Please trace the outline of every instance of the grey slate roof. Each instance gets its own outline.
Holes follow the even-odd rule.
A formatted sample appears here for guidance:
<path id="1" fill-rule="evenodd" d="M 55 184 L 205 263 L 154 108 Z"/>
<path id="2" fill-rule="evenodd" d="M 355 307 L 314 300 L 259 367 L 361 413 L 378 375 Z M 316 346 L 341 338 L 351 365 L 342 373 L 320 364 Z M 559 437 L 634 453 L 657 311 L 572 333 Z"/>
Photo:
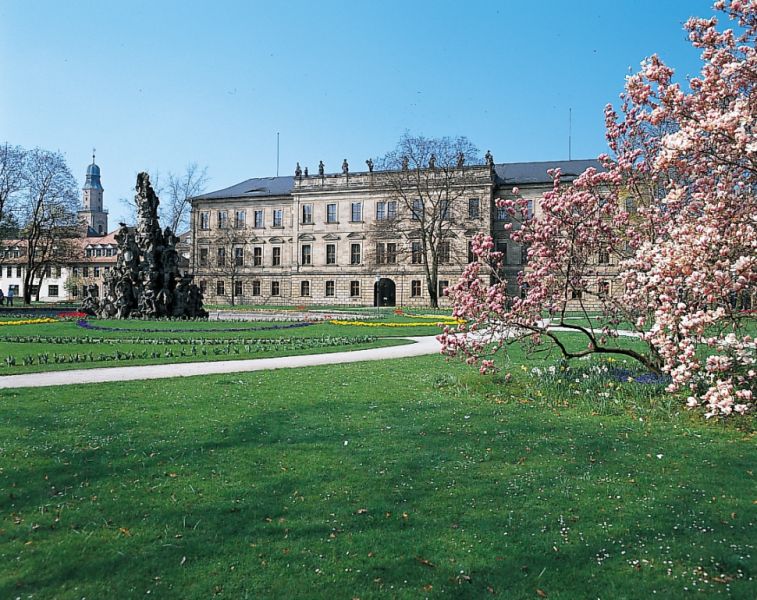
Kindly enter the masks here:
<path id="1" fill-rule="evenodd" d="M 601 170 L 601 164 L 596 160 L 551 161 L 495 164 L 495 171 L 498 183 L 502 185 L 522 185 L 532 183 L 548 183 L 552 181 L 546 172 L 550 169 L 561 168 L 565 180 L 570 180 L 591 166 Z M 294 176 L 280 176 L 274 177 L 249 179 L 230 187 L 198 196 L 193 199 L 205 200 L 241 198 L 271 197 L 291 194 L 294 187 Z"/>
<path id="2" fill-rule="evenodd" d="M 281 176 L 279 177 L 257 178 L 249 179 L 227 188 L 198 196 L 194 199 L 208 199 L 249 198 L 288 195 L 293 191 L 294 176 Z"/>
<path id="3" fill-rule="evenodd" d="M 495 164 L 495 172 L 499 184 L 516 185 L 543 183 L 552 183 L 552 178 L 548 175 L 547 170 L 558 168 L 562 170 L 563 180 L 570 181 L 589 167 L 594 167 L 598 170 L 604 170 L 600 162 L 594 159 L 575 160 L 511 163 Z"/>

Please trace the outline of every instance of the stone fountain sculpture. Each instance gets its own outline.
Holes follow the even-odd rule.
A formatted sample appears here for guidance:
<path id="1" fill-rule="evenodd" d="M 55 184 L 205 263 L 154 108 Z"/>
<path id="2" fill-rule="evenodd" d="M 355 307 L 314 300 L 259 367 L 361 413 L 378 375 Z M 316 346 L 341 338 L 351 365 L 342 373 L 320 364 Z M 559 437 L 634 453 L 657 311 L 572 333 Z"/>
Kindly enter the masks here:
<path id="1" fill-rule="evenodd" d="M 185 318 L 205 318 L 209 314 L 203 309 L 202 294 L 198 286 L 192 282 L 193 276 L 189 275 L 182 276 L 179 270 L 179 256 L 176 248 L 179 238 L 167 227 L 161 230 L 158 218 L 159 199 L 151 186 L 148 173 L 141 172 L 137 177 L 135 201 L 138 209 L 138 224 L 134 230 L 123 223 L 114 237 L 118 245 L 116 265 L 105 275 L 102 294 L 98 298 L 95 285 L 90 287 L 81 307 L 85 312 L 105 318 L 151 318 L 162 317 Z"/>

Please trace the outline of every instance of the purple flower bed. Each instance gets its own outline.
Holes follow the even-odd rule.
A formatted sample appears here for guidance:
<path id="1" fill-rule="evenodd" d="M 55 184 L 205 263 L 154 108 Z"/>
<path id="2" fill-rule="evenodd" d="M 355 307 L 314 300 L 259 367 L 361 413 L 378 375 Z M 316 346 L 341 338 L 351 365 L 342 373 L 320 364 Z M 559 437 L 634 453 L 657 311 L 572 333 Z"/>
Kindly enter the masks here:
<path id="1" fill-rule="evenodd" d="M 77 320 L 77 326 L 90 330 L 124 332 L 161 333 L 192 333 L 239 332 L 262 331 L 290 329 L 309 326 L 313 324 L 309 322 L 301 322 L 284 325 L 277 325 L 262 327 L 232 328 L 218 329 L 150 329 L 128 328 L 97 326 L 84 319 Z"/>
<path id="2" fill-rule="evenodd" d="M 671 379 L 669 375 L 661 375 L 651 372 L 639 373 L 623 368 L 615 368 L 608 371 L 608 375 L 615 380 L 622 382 L 627 382 L 630 380 L 641 384 L 654 385 L 666 385 L 670 383 Z"/>

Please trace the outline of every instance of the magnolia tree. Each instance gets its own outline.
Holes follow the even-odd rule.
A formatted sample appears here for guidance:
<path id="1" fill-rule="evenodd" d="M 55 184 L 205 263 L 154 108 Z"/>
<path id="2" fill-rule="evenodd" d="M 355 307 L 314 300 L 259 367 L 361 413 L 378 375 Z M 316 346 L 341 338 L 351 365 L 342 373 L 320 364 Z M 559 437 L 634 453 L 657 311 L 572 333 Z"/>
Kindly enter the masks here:
<path id="1" fill-rule="evenodd" d="M 589 169 L 567 185 L 555 170 L 553 190 L 545 194 L 534 216 L 522 219 L 527 203 L 515 188 L 511 196 L 497 202 L 512 214 L 511 239 L 528 245 L 528 268 L 519 274 L 520 297 L 508 298 L 506 282 L 498 276 L 502 260 L 489 236 L 480 235 L 473 243 L 477 261 L 468 266 L 460 281 L 449 290 L 456 316 L 466 319 L 466 324 L 442 334 L 443 353 L 464 356 L 484 372 L 494 369 L 492 354 L 517 340 L 535 345 L 555 344 L 567 359 L 598 353 L 622 355 L 635 359 L 653 372 L 670 375 L 670 392 L 687 390 L 688 407 L 705 406 L 707 416 L 745 413 L 755 406 L 755 340 L 747 331 L 754 327 L 753 304 L 757 290 L 757 88 L 757 3 L 735 1 L 715 3 L 715 8 L 734 21 L 735 30 L 718 31 L 718 19 L 691 19 L 685 24 L 692 44 L 702 51 L 702 74 L 689 82 L 688 91 L 673 81 L 673 71 L 655 55 L 643 62 L 641 72 L 628 78 L 620 110 L 606 109 L 607 140 L 612 154 L 599 157 L 604 170 Z M 581 334 L 586 343 L 578 349 L 565 343 L 552 327 L 559 326 Z M 642 349 L 630 349 L 618 339 L 628 331 L 643 341 Z M 575 321 L 567 317 L 567 310 L 583 312 L 585 319 Z"/>

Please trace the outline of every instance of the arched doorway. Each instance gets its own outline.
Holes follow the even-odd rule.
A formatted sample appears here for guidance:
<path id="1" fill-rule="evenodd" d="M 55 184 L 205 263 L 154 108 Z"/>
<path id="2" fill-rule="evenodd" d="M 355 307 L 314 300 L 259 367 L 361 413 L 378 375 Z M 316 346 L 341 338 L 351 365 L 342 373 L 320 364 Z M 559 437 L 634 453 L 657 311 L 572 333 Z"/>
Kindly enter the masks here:
<path id="1" fill-rule="evenodd" d="M 382 307 L 385 306 L 396 306 L 396 286 L 393 280 L 386 278 L 380 278 L 374 285 L 374 306 Z"/>

